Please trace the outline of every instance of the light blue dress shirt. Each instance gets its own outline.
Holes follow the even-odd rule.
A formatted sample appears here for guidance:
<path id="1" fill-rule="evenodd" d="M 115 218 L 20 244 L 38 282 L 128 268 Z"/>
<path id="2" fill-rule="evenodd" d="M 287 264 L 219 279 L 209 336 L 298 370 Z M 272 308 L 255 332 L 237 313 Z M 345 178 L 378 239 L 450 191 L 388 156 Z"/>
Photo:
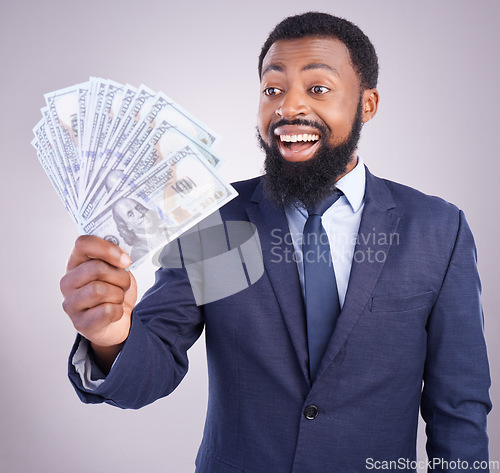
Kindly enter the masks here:
<path id="1" fill-rule="evenodd" d="M 337 181 L 336 186 L 344 194 L 330 207 L 323 213 L 322 222 L 329 240 L 339 296 L 340 306 L 343 306 L 347 289 L 361 218 L 364 206 L 364 199 L 366 180 L 365 168 L 362 160 L 359 156 L 357 163 L 354 169 Z M 303 231 L 308 215 L 305 209 L 289 206 L 285 211 L 293 243 L 301 286 L 304 294 L 304 271 L 302 253 L 302 241 Z"/>

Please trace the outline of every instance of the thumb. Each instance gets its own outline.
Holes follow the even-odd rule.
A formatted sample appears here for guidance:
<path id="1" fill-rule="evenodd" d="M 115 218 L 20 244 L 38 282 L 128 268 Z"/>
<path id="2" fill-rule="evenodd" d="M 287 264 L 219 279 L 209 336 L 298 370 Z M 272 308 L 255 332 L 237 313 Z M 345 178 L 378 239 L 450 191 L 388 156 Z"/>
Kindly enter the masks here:
<path id="1" fill-rule="evenodd" d="M 130 279 L 130 285 L 128 289 L 125 294 L 124 303 L 124 311 L 130 314 L 135 306 L 137 298 L 137 283 L 135 278 L 131 271 L 129 271 Z"/>

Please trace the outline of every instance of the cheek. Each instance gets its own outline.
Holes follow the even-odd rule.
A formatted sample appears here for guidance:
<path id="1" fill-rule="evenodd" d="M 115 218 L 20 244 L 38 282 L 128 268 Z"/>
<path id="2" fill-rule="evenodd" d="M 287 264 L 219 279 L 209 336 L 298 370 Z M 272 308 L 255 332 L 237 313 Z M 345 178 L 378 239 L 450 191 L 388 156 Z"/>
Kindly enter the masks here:
<path id="1" fill-rule="evenodd" d="M 278 117 L 275 114 L 276 110 L 279 106 L 276 100 L 272 100 L 262 95 L 259 99 L 257 118 L 258 127 L 261 134 L 266 139 L 268 132 L 270 124 Z"/>
<path id="2" fill-rule="evenodd" d="M 265 110 L 265 108 L 260 105 L 259 104 L 259 108 L 257 118 L 257 124 L 259 132 L 262 138 L 267 142 L 269 141 L 268 132 L 270 121 L 268 114 Z"/>
<path id="3" fill-rule="evenodd" d="M 343 141 L 348 137 L 351 130 L 352 124 L 352 118 L 344 114 L 329 110 L 322 117 L 324 121 L 332 131 L 332 136 L 330 140 L 331 144 L 336 145 Z"/>

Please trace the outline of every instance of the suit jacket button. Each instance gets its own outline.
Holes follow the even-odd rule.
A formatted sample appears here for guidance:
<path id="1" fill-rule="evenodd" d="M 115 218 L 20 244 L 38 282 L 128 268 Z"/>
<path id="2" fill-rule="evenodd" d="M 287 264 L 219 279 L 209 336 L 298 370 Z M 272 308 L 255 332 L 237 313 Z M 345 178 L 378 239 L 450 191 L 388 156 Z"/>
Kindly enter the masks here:
<path id="1" fill-rule="evenodd" d="M 306 419 L 311 420 L 315 419 L 318 415 L 318 408 L 314 405 L 309 405 L 307 406 L 306 406 L 303 413 Z"/>

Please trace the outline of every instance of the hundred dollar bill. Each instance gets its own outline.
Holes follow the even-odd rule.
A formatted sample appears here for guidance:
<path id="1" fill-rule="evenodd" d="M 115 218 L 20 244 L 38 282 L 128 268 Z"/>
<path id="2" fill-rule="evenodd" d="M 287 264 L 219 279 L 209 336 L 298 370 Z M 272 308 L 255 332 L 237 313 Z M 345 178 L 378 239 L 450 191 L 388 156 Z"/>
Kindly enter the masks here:
<path id="1" fill-rule="evenodd" d="M 107 80 L 108 85 L 105 94 L 103 106 L 100 113 L 103 117 L 99 119 L 103 121 L 102 128 L 101 128 L 97 145 L 98 155 L 103 149 L 104 141 L 110 131 L 111 125 L 123 99 L 124 90 L 124 86 L 111 80 Z"/>
<path id="2" fill-rule="evenodd" d="M 72 206 L 71 201 L 65 190 L 61 188 L 55 174 L 52 172 L 52 168 L 50 163 L 51 159 L 47 155 L 41 148 L 39 143 L 34 139 L 31 144 L 37 151 L 37 155 L 42 166 L 52 185 L 63 204 L 66 210 L 78 225 L 78 222 L 75 211 Z"/>
<path id="3" fill-rule="evenodd" d="M 82 152 L 84 145 L 83 141 L 85 134 L 85 124 L 88 106 L 89 99 L 88 98 L 90 87 L 90 82 L 86 82 L 76 86 L 77 97 L 78 103 L 77 115 L 78 141 L 78 148 L 80 151 L 80 158 L 83 158 Z"/>
<path id="4" fill-rule="evenodd" d="M 159 122 L 166 121 L 180 129 L 185 134 L 202 143 L 207 147 L 211 147 L 219 141 L 219 136 L 204 124 L 203 124 L 170 98 L 160 91 L 159 96 L 163 98 L 169 105 L 161 110 L 156 119 Z M 220 165 L 220 159 L 217 163 L 211 163 L 215 166 Z"/>
<path id="5" fill-rule="evenodd" d="M 155 118 L 161 110 L 169 105 L 163 97 L 157 97 L 155 101 L 150 106 L 146 113 L 142 115 L 130 132 L 127 138 L 115 152 L 113 158 L 114 160 L 119 162 L 123 160 L 126 155 L 133 156 L 147 139 L 154 127 Z"/>
<path id="6" fill-rule="evenodd" d="M 187 145 L 191 140 L 186 139 L 182 134 L 173 127 L 165 122 L 163 126 L 155 129 L 151 138 L 145 142 L 141 139 L 142 146 L 138 151 L 132 154 L 122 156 L 122 159 L 115 159 L 111 161 L 111 166 L 103 177 L 100 183 L 96 185 L 94 193 L 87 202 L 87 207 L 80 213 L 84 220 L 89 220 L 96 211 L 111 200 L 115 194 L 121 192 L 125 185 L 134 182 L 160 160 L 160 156 L 154 151 L 157 149 L 159 140 L 163 136 L 170 138 L 169 146 L 171 151 L 178 150 Z M 193 146 L 198 146 L 194 142 Z"/>
<path id="7" fill-rule="evenodd" d="M 36 149 L 39 160 L 50 181 L 71 217 L 78 223 L 76 216 L 76 209 L 67 188 L 67 184 L 61 175 L 59 167 L 55 161 L 52 149 L 48 144 L 45 131 L 46 122 L 42 119 L 35 127 L 33 130 L 35 137 L 31 142 L 32 146 Z"/>
<path id="8" fill-rule="evenodd" d="M 143 85 L 139 89 L 102 79 L 90 78 L 88 82 L 45 94 L 46 105 L 42 110 L 42 119 L 33 130 L 35 137 L 32 142 L 39 160 L 56 192 L 81 231 L 106 237 L 121 245 L 130 252 L 135 264 L 148 252 L 155 251 L 160 242 L 164 244 L 188 229 L 236 195 L 233 189 L 220 178 L 215 169 L 221 161 L 209 148 L 219 139 L 211 130 L 162 93 L 156 93 Z M 135 215 L 146 230 L 130 230 Z M 132 219 L 129 226 L 124 219 L 127 215 Z"/>
<path id="9" fill-rule="evenodd" d="M 77 117 L 78 139 L 78 147 L 80 155 L 80 161 L 81 165 L 80 167 L 81 175 L 85 175 L 85 168 L 87 167 L 87 163 L 83 155 L 85 136 L 85 125 L 89 101 L 90 85 L 90 81 L 77 85 L 78 108 Z M 84 195 L 85 190 L 84 181 L 82 177 L 79 182 L 78 196 Z"/>
<path id="10" fill-rule="evenodd" d="M 121 121 L 112 138 L 108 140 L 99 161 L 99 169 L 92 182 L 88 183 L 86 190 L 86 195 L 84 201 L 81 205 L 81 215 L 88 215 L 93 209 L 89 209 L 88 202 L 93 200 L 94 193 L 94 189 L 97 183 L 100 183 L 103 177 L 107 172 L 110 164 L 113 160 L 113 152 L 126 140 L 134 126 L 142 108 L 149 109 L 151 101 L 155 99 L 155 93 L 146 87 L 142 85 L 137 91 L 128 109 L 126 114 Z"/>
<path id="11" fill-rule="evenodd" d="M 111 141 L 107 145 L 103 155 L 105 160 L 102 166 L 106 167 L 107 162 L 112 156 L 115 150 L 119 148 L 128 137 L 135 125 L 151 106 L 151 102 L 155 100 L 156 94 L 151 90 L 145 86 L 140 86 L 126 114 L 123 118 Z"/>
<path id="12" fill-rule="evenodd" d="M 70 197 L 69 192 L 67 187 L 69 184 L 67 176 L 61 172 L 61 168 L 54 156 L 53 149 L 49 142 L 46 132 L 46 123 L 44 119 L 41 119 L 33 129 L 33 132 L 35 136 L 31 143 L 35 147 L 40 158 L 40 154 L 43 155 L 45 161 L 50 169 L 51 174 L 56 180 L 57 185 L 68 199 Z"/>
<path id="13" fill-rule="evenodd" d="M 113 157 L 117 160 L 122 160 L 125 155 L 134 155 L 147 139 L 157 124 L 166 121 L 171 125 L 176 127 L 186 135 L 208 147 L 212 146 L 218 139 L 217 135 L 207 127 L 189 114 L 164 94 L 160 92 L 156 96 L 154 102 L 148 101 L 149 107 L 142 106 L 135 113 L 136 122 L 125 140 L 115 150 Z M 211 160 L 211 155 L 206 156 L 214 167 L 220 164 L 220 157 L 215 160 Z M 144 85 L 145 90 L 150 91 Z"/>
<path id="14" fill-rule="evenodd" d="M 118 167 L 107 175 L 106 187 L 108 191 L 105 195 L 106 200 L 105 205 L 115 198 L 114 196 L 128 186 L 130 186 L 153 167 L 161 161 L 169 158 L 172 154 L 181 149 L 188 146 L 195 150 L 213 166 L 213 162 L 217 163 L 218 159 L 212 152 L 174 126 L 164 120 L 160 125 L 155 128 L 149 140 L 142 146 L 140 150 L 129 159 L 122 160 L 123 168 Z M 100 201 L 98 205 L 102 205 Z"/>
<path id="15" fill-rule="evenodd" d="M 94 179 L 98 180 L 101 176 L 103 172 L 106 168 L 113 151 L 112 147 L 115 142 L 117 133 L 119 131 L 124 118 L 128 116 L 129 109 L 133 103 L 138 91 L 137 89 L 127 84 L 121 94 L 121 99 L 118 103 L 116 99 L 113 103 L 110 112 L 112 116 L 112 121 L 109 126 L 102 146 L 98 151 L 98 157 L 100 169 L 99 172 Z"/>
<path id="16" fill-rule="evenodd" d="M 127 84 L 122 91 L 120 101 L 114 101 L 110 112 L 113 116 L 111 125 L 107 133 L 106 141 L 99 153 L 103 154 L 106 153 L 109 148 L 107 143 L 114 138 L 124 117 L 128 114 L 131 105 L 137 93 L 137 88 Z"/>
<path id="17" fill-rule="evenodd" d="M 60 139 L 63 143 L 64 154 L 68 153 L 68 159 L 72 167 L 72 173 L 75 177 L 75 191 L 77 196 L 81 196 L 84 191 L 82 184 L 83 180 L 77 178 L 85 174 L 85 170 L 86 160 L 82 159 L 82 140 L 84 131 L 81 118 L 82 100 L 82 94 L 87 94 L 89 87 L 89 83 L 87 82 L 46 94 L 45 99 L 52 116 L 56 121 Z"/>
<path id="18" fill-rule="evenodd" d="M 91 182 L 97 156 L 97 146 L 104 122 L 104 118 L 101 113 L 105 99 L 105 95 L 108 84 L 106 80 L 95 78 L 90 78 L 91 90 L 91 99 L 88 104 L 88 112 L 86 116 L 85 129 L 85 138 L 82 152 L 83 158 L 86 162 L 85 170 L 83 176 L 83 187 L 87 193 Z"/>
<path id="19" fill-rule="evenodd" d="M 203 145 L 164 120 L 149 134 L 137 139 L 133 148 L 126 154 L 117 159 L 111 160 L 110 168 L 106 172 L 98 184 L 94 187 L 94 191 L 86 201 L 80 215 L 83 220 L 89 220 L 96 211 L 112 199 L 114 194 L 121 191 L 123 187 L 135 181 L 146 172 L 155 164 L 186 145 L 193 147 L 214 167 L 218 164 L 219 158 Z M 140 150 L 134 149 L 141 144 Z"/>
<path id="20" fill-rule="evenodd" d="M 147 255 L 156 251 L 205 218 L 237 195 L 236 191 L 222 180 L 214 169 L 199 153 L 194 147 L 186 146 L 168 159 L 162 161 L 152 168 L 137 181 L 130 185 L 111 203 L 89 222 L 81 227 L 82 233 L 96 235 L 113 242 L 129 253 L 133 262 L 132 268 L 138 265 Z"/>
<path id="21" fill-rule="evenodd" d="M 121 100 L 123 90 L 123 86 L 113 81 L 108 80 L 102 101 L 99 105 L 99 110 L 94 113 L 98 113 L 96 132 L 96 138 L 92 143 L 89 151 L 90 161 L 92 168 L 88 170 L 87 184 L 92 183 L 96 179 L 98 171 L 101 168 L 100 163 L 103 148 L 113 117 L 113 107 L 117 108 L 115 104 Z"/>
<path id="22" fill-rule="evenodd" d="M 77 177 L 74 176 L 73 168 L 64 152 L 61 152 L 60 146 L 56 137 L 57 132 L 56 130 L 57 126 L 54 122 L 49 110 L 48 107 L 43 107 L 41 110 L 46 127 L 45 128 L 45 136 L 54 156 L 54 161 L 59 168 L 62 176 L 64 176 L 64 181 L 66 182 L 67 188 L 76 209 L 78 203 L 77 182 Z"/>
<path id="23" fill-rule="evenodd" d="M 95 182 L 88 192 L 81 208 L 80 217 L 84 220 L 88 220 L 96 210 L 106 194 L 106 188 L 109 174 L 118 169 L 123 169 L 127 163 L 122 164 L 128 155 L 129 161 L 144 144 L 154 129 L 156 123 L 162 123 L 162 117 L 169 117 L 169 124 L 179 127 L 180 130 L 194 139 L 202 138 L 211 144 L 215 142 L 216 136 L 203 128 L 199 122 L 183 113 L 180 107 L 169 102 L 164 94 L 158 94 L 154 102 L 146 100 L 139 101 L 140 106 L 132 109 L 138 121 L 129 130 L 128 136 L 114 153 L 112 157 L 105 157 L 99 164 L 99 171 L 95 178 Z M 221 161 L 201 145 L 202 152 L 213 166 L 217 166 Z M 144 87 L 143 91 L 148 94 L 150 90 Z"/>
<path id="24" fill-rule="evenodd" d="M 48 113 L 51 119 L 49 125 L 52 124 L 50 132 L 54 137 L 59 149 L 60 153 L 68 164 L 69 168 L 69 173 L 73 176 L 75 192 L 78 197 L 78 192 L 79 188 L 78 181 L 80 174 L 80 154 L 78 148 L 78 130 L 77 126 L 78 110 L 78 96 L 76 87 L 71 87 L 49 93 L 44 95 L 47 106 Z"/>
<path id="25" fill-rule="evenodd" d="M 53 92 L 45 94 L 45 100 L 52 117 L 58 125 L 60 129 L 60 135 L 63 142 L 68 141 L 72 143 L 76 151 L 78 151 L 79 145 L 78 120 L 78 85 Z M 76 157 L 74 161 L 79 161 Z"/>

